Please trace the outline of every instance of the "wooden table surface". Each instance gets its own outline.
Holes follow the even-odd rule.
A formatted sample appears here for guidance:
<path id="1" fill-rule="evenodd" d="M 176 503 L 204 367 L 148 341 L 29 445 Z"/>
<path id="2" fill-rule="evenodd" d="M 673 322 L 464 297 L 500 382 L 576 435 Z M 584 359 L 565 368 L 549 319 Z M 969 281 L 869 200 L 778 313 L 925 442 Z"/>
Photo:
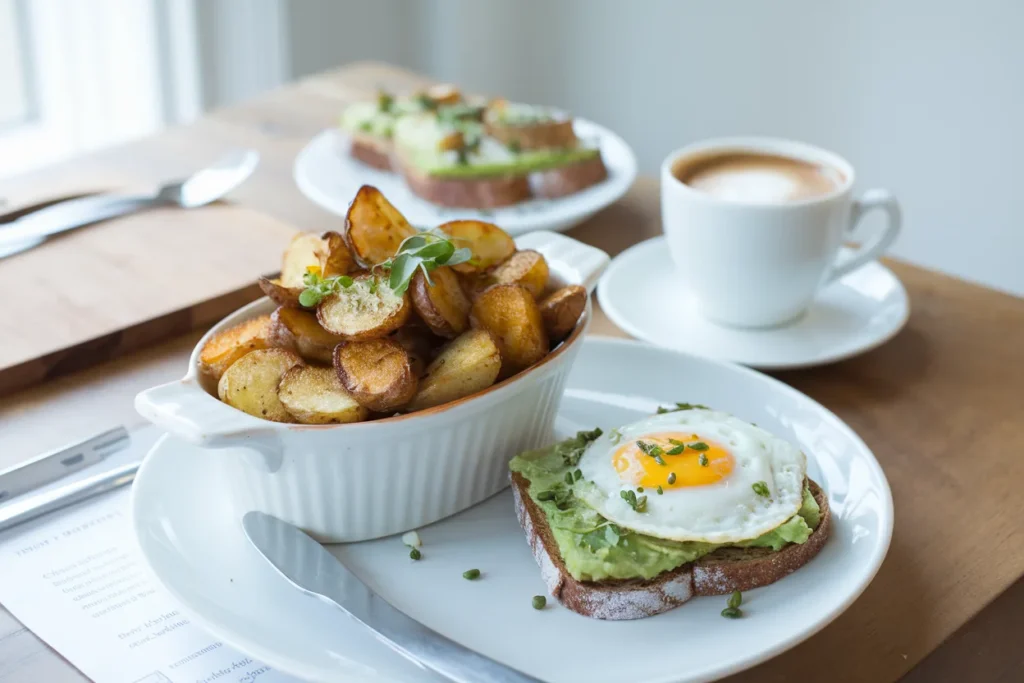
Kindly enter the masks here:
<path id="1" fill-rule="evenodd" d="M 1024 581 L 1024 419 L 1024 300 L 902 263 L 889 263 L 909 291 L 913 311 L 906 329 L 880 349 L 828 367 L 775 374 L 825 405 L 852 426 L 875 452 L 891 484 L 897 511 L 890 553 L 873 583 L 848 611 L 810 640 L 777 658 L 728 680 L 759 683 L 821 681 L 1020 681 L 1024 675 Z M 299 193 L 290 177 L 294 156 L 313 134 L 334 122 L 343 103 L 370 93 L 379 85 L 402 91 L 422 82 L 418 76 L 383 65 L 357 64 L 302 81 L 241 105 L 216 111 L 196 123 L 20 177 L 0 185 L 0 194 L 20 203 L 67 191 L 158 182 L 200 166 L 234 145 L 259 148 L 264 160 L 253 178 L 230 198 L 306 230 L 339 229 L 341 221 L 316 207 Z M 137 390 L 181 376 L 197 333 L 0 399 L 0 469 L 107 425 L 141 423 L 131 403 Z M 660 232 L 656 181 L 643 177 L 626 198 L 569 234 L 613 253 Z M 0 608 L 0 681 L 63 683 L 83 677 Z M 592 332 L 623 336 L 599 311 Z"/>

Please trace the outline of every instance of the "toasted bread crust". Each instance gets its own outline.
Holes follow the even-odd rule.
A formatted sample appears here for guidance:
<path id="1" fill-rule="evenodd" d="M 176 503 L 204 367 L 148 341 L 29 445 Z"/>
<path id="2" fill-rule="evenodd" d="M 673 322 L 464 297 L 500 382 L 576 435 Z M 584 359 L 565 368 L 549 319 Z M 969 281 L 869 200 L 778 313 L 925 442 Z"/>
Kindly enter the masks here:
<path id="1" fill-rule="evenodd" d="M 602 158 L 598 155 L 593 158 L 539 172 L 533 173 L 533 185 L 537 196 L 549 199 L 554 199 L 573 194 L 605 180 L 608 176 L 608 172 Z"/>
<path id="2" fill-rule="evenodd" d="M 407 164 L 400 164 L 400 170 L 408 186 L 415 194 L 432 203 L 447 207 L 484 209 L 513 205 L 531 199 L 530 183 L 527 175 L 510 175 L 475 178 L 442 178 L 421 173 Z"/>
<path id="3" fill-rule="evenodd" d="M 695 596 L 724 595 L 774 583 L 805 564 L 819 552 L 830 534 L 831 518 L 827 496 L 815 482 L 808 480 L 809 487 L 821 510 L 820 523 L 804 544 L 791 544 L 776 552 L 762 548 L 722 548 L 696 561 L 666 572 L 651 580 L 630 579 L 583 582 L 571 577 L 563 562 L 543 512 L 528 495 L 529 481 L 514 472 L 511 477 L 517 515 L 550 593 L 566 607 L 582 615 L 606 620 L 624 620 L 653 616 L 678 606 Z"/>
<path id="4" fill-rule="evenodd" d="M 384 139 L 358 135 L 353 136 L 349 152 L 352 157 L 372 167 L 387 171 L 392 170 L 391 155 L 391 142 Z"/>

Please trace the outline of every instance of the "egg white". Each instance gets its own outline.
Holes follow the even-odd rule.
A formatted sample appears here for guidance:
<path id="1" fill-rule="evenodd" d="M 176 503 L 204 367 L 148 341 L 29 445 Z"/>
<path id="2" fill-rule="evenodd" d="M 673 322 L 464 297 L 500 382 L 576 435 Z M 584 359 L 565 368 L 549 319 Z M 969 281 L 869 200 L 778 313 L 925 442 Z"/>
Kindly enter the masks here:
<path id="1" fill-rule="evenodd" d="M 803 453 L 786 441 L 724 412 L 694 409 L 657 415 L 605 433 L 589 445 L 578 464 L 584 478 L 576 488 L 576 493 L 584 502 L 621 527 L 658 538 L 683 541 L 701 541 L 719 544 L 751 540 L 780 526 L 801 508 L 807 460 Z M 636 512 L 619 494 L 624 490 L 636 490 L 636 486 L 622 480 L 612 464 L 613 453 L 622 445 L 651 434 L 666 431 L 688 432 L 723 445 L 733 455 L 734 467 L 731 473 L 718 482 L 701 486 L 667 489 L 659 496 L 654 490 L 644 489 L 647 500 L 645 512 Z M 753 484 L 764 481 L 770 493 L 768 497 L 755 494 Z"/>

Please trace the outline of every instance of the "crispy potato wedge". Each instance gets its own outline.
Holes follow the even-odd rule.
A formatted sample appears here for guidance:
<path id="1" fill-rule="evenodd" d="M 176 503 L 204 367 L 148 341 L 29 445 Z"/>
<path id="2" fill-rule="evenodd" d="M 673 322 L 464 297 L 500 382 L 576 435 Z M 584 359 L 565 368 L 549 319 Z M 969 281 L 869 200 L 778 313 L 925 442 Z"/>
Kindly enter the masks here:
<path id="1" fill-rule="evenodd" d="M 264 277 L 260 277 L 258 283 L 263 293 L 280 306 L 292 308 L 301 308 L 299 297 L 304 288 L 300 287 L 287 287 L 283 285 L 280 279 L 271 279 Z"/>
<path id="2" fill-rule="evenodd" d="M 457 273 L 461 285 L 464 293 L 471 302 L 483 291 L 495 283 L 488 273 Z"/>
<path id="3" fill-rule="evenodd" d="M 409 411 L 421 410 L 453 401 L 483 390 L 492 385 L 498 377 L 502 364 L 500 352 L 491 335 L 484 330 L 476 329 L 467 331 L 449 343 L 428 367 L 415 396 L 405 409 Z"/>
<path id="4" fill-rule="evenodd" d="M 203 375 L 217 382 L 227 369 L 236 361 L 250 352 L 275 346 L 288 346 L 287 342 L 276 340 L 273 335 L 271 316 L 265 315 L 241 323 L 210 338 L 204 345 L 199 355 L 200 371 Z"/>
<path id="5" fill-rule="evenodd" d="M 324 298 L 317 308 L 317 318 L 324 329 L 347 340 L 362 340 L 384 337 L 400 327 L 408 320 L 411 310 L 408 294 L 397 295 L 384 280 L 368 274 L 356 277 L 352 285 Z"/>
<path id="6" fill-rule="evenodd" d="M 535 299 L 539 298 L 546 288 L 549 275 L 549 270 L 546 260 L 539 252 L 532 250 L 523 250 L 515 253 L 503 262 L 491 269 L 488 274 L 494 283 L 502 284 L 511 283 L 519 284 L 527 289 L 533 295 Z"/>
<path id="7" fill-rule="evenodd" d="M 294 349 L 304 360 L 326 363 L 332 363 L 334 347 L 345 340 L 323 329 L 314 313 L 296 309 L 283 307 L 276 310 L 271 317 L 271 345 Z"/>
<path id="8" fill-rule="evenodd" d="M 463 291 L 455 272 L 448 267 L 441 266 L 430 274 L 431 285 L 422 270 L 418 270 L 413 277 L 410 288 L 410 293 L 413 306 L 419 316 L 434 333 L 445 338 L 455 338 L 469 327 L 468 318 L 471 303 Z"/>
<path id="9" fill-rule="evenodd" d="M 416 234 L 417 230 L 411 226 L 405 218 L 383 195 L 377 188 L 367 185 L 360 187 L 347 212 L 345 238 L 353 254 L 364 267 L 370 267 L 383 262 L 392 257 L 405 239 Z"/>
<path id="10" fill-rule="evenodd" d="M 580 285 L 570 285 L 557 290 L 541 300 L 539 306 L 545 329 L 551 341 L 556 342 L 562 341 L 572 332 L 585 308 L 587 299 L 587 290 Z"/>
<path id="11" fill-rule="evenodd" d="M 359 404 L 376 412 L 388 413 L 397 410 L 409 402 L 417 391 L 418 380 L 412 369 L 409 355 L 396 341 L 387 338 L 351 342 L 337 347 L 335 351 L 334 366 L 341 383 Z"/>
<path id="12" fill-rule="evenodd" d="M 506 232 L 494 224 L 475 220 L 455 220 L 441 225 L 437 228 L 452 238 L 457 248 L 467 247 L 472 251 L 472 261 L 451 266 L 460 273 L 469 273 L 482 272 L 504 261 L 516 251 L 515 241 Z"/>
<path id="13" fill-rule="evenodd" d="M 483 329 L 491 334 L 501 353 L 502 363 L 500 378 L 506 378 L 534 364 L 546 355 L 549 349 L 549 342 L 538 306 L 532 294 L 523 286 L 516 284 L 498 284 L 490 287 L 479 295 L 473 303 L 471 310 L 471 323 L 474 328 Z"/>
<path id="14" fill-rule="evenodd" d="M 281 402 L 291 415 L 299 422 L 305 424 L 325 424 L 358 422 L 366 419 L 370 412 L 356 402 L 343 386 L 334 368 L 310 366 L 295 366 L 284 373 L 279 384 L 278 395 Z"/>
<path id="15" fill-rule="evenodd" d="M 411 321 L 391 335 L 391 338 L 404 348 L 409 356 L 413 372 L 418 377 L 422 377 L 428 365 L 434 358 L 437 350 L 443 340 L 434 335 L 425 324 L 415 324 Z"/>
<path id="16" fill-rule="evenodd" d="M 325 233 L 321 236 L 322 244 L 318 251 L 319 263 L 321 275 L 325 278 L 351 274 L 357 267 L 354 257 L 342 235 L 336 232 L 331 231 Z"/>
<path id="17" fill-rule="evenodd" d="M 323 240 L 315 233 L 308 232 L 295 235 L 284 252 L 280 280 L 282 286 L 304 288 L 303 278 L 309 267 L 318 267 L 320 262 L 319 253 L 323 246 Z"/>
<path id="18" fill-rule="evenodd" d="M 294 418 L 281 402 L 278 395 L 278 389 L 282 376 L 292 367 L 303 364 L 302 359 L 295 353 L 285 349 L 272 348 L 253 351 L 245 355 L 230 366 L 221 377 L 218 383 L 218 396 L 224 402 L 253 416 L 276 422 L 291 422 Z"/>

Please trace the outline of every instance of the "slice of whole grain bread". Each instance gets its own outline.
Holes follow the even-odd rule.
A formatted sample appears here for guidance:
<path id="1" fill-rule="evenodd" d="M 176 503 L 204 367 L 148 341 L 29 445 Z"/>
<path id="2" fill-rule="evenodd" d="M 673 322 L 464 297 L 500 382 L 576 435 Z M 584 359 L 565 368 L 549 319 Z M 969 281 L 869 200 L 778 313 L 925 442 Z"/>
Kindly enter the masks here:
<path id="1" fill-rule="evenodd" d="M 779 551 L 763 548 L 721 548 L 706 556 L 649 580 L 634 579 L 626 580 L 618 579 L 593 582 L 579 581 L 571 576 L 563 562 L 544 513 L 528 495 L 529 481 L 514 472 L 511 477 L 517 515 L 550 593 L 566 607 L 585 616 L 610 620 L 634 619 L 655 615 L 678 606 L 695 596 L 725 595 L 737 590 L 743 591 L 773 583 L 806 564 L 821 550 L 830 533 L 831 517 L 827 496 L 816 482 L 808 480 L 809 489 L 820 507 L 820 523 L 805 543 L 788 545 Z"/>

